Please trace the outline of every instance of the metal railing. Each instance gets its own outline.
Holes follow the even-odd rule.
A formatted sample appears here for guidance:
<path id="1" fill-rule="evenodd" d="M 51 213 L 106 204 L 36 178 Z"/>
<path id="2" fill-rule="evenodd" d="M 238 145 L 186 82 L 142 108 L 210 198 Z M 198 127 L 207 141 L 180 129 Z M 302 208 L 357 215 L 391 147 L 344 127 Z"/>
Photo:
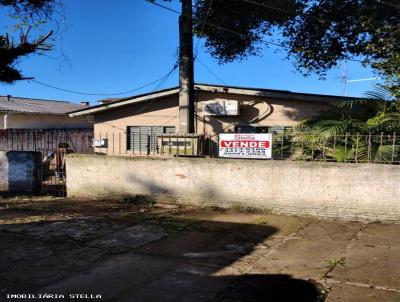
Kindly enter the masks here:
<path id="1" fill-rule="evenodd" d="M 93 134 L 91 130 L 76 130 L 0 130 L 0 150 L 7 151 L 38 151 L 42 153 L 43 189 L 41 193 L 58 196 L 66 196 L 66 153 L 97 153 L 111 155 L 195 157 L 215 158 L 219 156 L 219 134 L 213 133 L 202 135 L 189 134 L 185 135 L 169 134 L 141 137 L 136 141 L 137 145 L 131 143 L 126 133 L 122 132 Z M 351 134 L 327 136 L 316 133 L 301 133 L 290 130 L 272 135 L 272 160 L 316 161 L 352 163 L 367 163 L 400 165 L 400 134 L 394 133 L 385 133 Z"/>
<path id="2" fill-rule="evenodd" d="M 400 164 L 400 134 L 394 133 L 389 134 L 385 133 L 352 134 L 325 136 L 315 133 L 298 133 L 292 130 L 273 134 L 272 151 L 272 159 L 278 160 L 326 161 L 331 162 Z M 154 136 L 139 134 L 135 144 L 129 142 L 126 133 L 98 133 L 94 140 L 97 145 L 94 149 L 96 153 L 115 155 L 158 156 L 186 156 L 219 157 L 219 134 L 215 133 L 200 135 L 187 134 L 189 135 L 163 134 Z"/>
<path id="3" fill-rule="evenodd" d="M 38 152 L 53 151 L 61 144 L 68 146 L 69 151 L 76 153 L 84 153 L 93 152 L 92 142 L 93 136 L 93 131 L 84 129 L 9 129 L 5 130 L 0 130 L 0 150 L 5 151 L 40 151 Z"/>
<path id="4" fill-rule="evenodd" d="M 42 152 L 44 162 L 52 157 L 51 166 L 57 171 L 58 164 L 55 159 L 57 152 L 65 153 L 97 153 L 113 155 L 159 156 L 184 156 L 219 157 L 219 133 L 213 133 L 202 135 L 190 134 L 186 135 L 166 134 L 149 136 L 141 134 L 134 143 L 130 142 L 126 132 L 98 133 L 94 136 L 91 130 L 0 130 L 0 150 L 19 150 L 38 151 Z M 332 162 L 400 164 L 400 134 L 396 133 L 350 133 L 343 135 L 325 136 L 321 134 L 309 132 L 298 132 L 291 130 L 273 134 L 272 151 L 272 159 L 279 160 L 326 161 Z"/>
<path id="5" fill-rule="evenodd" d="M 314 133 L 307 133 L 286 132 L 274 135 L 273 144 L 273 159 L 303 160 L 328 161 L 350 163 L 369 163 L 396 164 L 400 164 L 400 136 L 396 133 L 385 133 L 351 134 L 326 136 L 322 134 Z"/>
<path id="6" fill-rule="evenodd" d="M 8 129 L 6 130 L 0 130 L 0 151 L 32 151 L 41 152 L 42 156 L 42 193 L 57 196 L 66 196 L 66 175 L 65 171 L 66 157 L 66 153 L 93 153 L 94 149 L 92 145 L 93 137 L 93 131 L 85 129 Z"/>

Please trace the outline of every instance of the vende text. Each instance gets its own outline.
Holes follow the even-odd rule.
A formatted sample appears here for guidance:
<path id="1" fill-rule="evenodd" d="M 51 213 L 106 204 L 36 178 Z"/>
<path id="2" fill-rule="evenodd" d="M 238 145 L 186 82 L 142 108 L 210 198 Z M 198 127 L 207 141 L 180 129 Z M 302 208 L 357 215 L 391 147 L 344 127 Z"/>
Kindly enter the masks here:
<path id="1" fill-rule="evenodd" d="M 234 140 L 236 141 L 221 141 L 221 147 L 230 148 L 269 148 L 270 142 L 268 141 L 238 141 Z"/>

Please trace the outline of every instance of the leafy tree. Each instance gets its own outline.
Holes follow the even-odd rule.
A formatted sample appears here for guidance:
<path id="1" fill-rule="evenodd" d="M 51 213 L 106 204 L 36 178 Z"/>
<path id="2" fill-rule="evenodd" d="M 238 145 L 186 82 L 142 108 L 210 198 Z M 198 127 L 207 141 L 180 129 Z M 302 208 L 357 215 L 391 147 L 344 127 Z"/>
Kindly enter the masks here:
<path id="1" fill-rule="evenodd" d="M 0 8 L 9 9 L 9 15 L 18 21 L 14 29 L 9 32 L 0 34 L 0 82 L 7 83 L 12 83 L 19 80 L 30 79 L 23 75 L 21 71 L 16 66 L 21 59 L 31 54 L 39 53 L 50 50 L 51 46 L 48 42 L 49 37 L 52 35 L 52 31 L 32 39 L 29 36 L 33 28 L 44 21 L 49 19 L 54 9 L 54 0 L 0 0 Z M 15 34 L 15 29 L 20 31 L 19 36 Z"/>
<path id="2" fill-rule="evenodd" d="M 294 58 L 296 67 L 306 75 L 316 73 L 323 77 L 327 70 L 335 66 L 342 60 L 356 59 L 372 67 L 391 84 L 394 91 L 400 91 L 400 5 L 399 0 L 267 0 L 194 0 L 194 24 L 195 32 L 206 39 L 206 46 L 211 54 L 221 63 L 225 63 L 255 55 L 260 55 L 261 45 L 269 45 L 274 44 L 284 48 L 287 52 L 289 58 Z M 280 33 L 281 41 L 276 41 L 269 43 L 276 33 Z"/>

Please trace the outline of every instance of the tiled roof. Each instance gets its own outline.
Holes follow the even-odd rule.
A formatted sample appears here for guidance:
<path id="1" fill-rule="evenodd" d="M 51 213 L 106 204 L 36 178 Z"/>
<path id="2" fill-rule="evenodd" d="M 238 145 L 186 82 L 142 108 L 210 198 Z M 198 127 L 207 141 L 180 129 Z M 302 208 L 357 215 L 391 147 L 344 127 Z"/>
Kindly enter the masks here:
<path id="1" fill-rule="evenodd" d="M 84 109 L 86 106 L 79 104 L 72 103 L 64 101 L 45 100 L 39 99 L 22 98 L 18 97 L 9 96 L 0 96 L 0 112 L 13 112 L 33 114 L 42 114 L 59 115 L 63 115 L 69 112 L 76 110 Z"/>

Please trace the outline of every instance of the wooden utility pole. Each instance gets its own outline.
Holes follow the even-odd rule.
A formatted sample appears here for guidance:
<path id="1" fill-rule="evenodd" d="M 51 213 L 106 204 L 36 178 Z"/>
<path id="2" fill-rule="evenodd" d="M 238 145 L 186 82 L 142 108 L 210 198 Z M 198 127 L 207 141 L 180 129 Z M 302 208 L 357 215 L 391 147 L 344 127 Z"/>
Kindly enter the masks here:
<path id="1" fill-rule="evenodd" d="M 193 50 L 192 5 L 192 0 L 182 0 L 182 12 L 179 21 L 180 42 L 179 61 L 179 134 L 195 133 L 194 124 L 194 78 L 193 55 Z"/>

